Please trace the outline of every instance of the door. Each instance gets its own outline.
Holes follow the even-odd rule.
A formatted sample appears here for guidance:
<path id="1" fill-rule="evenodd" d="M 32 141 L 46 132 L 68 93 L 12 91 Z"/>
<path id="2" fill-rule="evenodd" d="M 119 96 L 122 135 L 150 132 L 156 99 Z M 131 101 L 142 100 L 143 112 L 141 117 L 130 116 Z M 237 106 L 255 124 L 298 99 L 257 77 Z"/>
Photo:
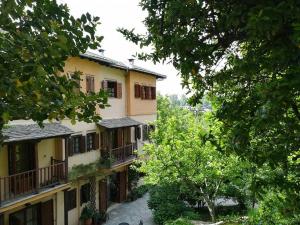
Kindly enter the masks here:
<path id="1" fill-rule="evenodd" d="M 51 200 L 44 202 L 41 204 L 41 225 L 53 225 L 54 223 L 53 217 L 54 219 L 53 210 L 53 201 L 51 198 Z"/>
<path id="2" fill-rule="evenodd" d="M 35 186 L 35 181 L 36 175 L 34 170 L 35 168 L 35 143 L 26 142 L 24 143 L 9 145 L 8 150 L 9 148 L 9 175 L 13 176 L 10 182 L 10 189 L 15 195 L 32 191 Z M 28 171 L 32 172 L 24 173 Z"/>
<path id="3" fill-rule="evenodd" d="M 119 202 L 124 202 L 126 199 L 126 190 L 127 176 L 126 171 L 123 171 L 118 173 L 119 189 Z"/>
<path id="4" fill-rule="evenodd" d="M 107 200 L 108 202 L 107 195 L 107 181 L 108 180 L 104 179 L 100 181 L 99 182 L 99 192 L 100 190 L 99 197 L 99 210 L 102 212 L 106 212 L 108 203 Z"/>

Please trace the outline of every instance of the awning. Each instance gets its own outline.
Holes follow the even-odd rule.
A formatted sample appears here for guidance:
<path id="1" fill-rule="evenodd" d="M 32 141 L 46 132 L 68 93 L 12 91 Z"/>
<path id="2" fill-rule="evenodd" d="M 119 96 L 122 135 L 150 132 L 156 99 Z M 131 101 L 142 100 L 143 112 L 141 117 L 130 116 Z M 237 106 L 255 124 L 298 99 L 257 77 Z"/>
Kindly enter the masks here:
<path id="1" fill-rule="evenodd" d="M 111 119 L 105 119 L 99 122 L 98 124 L 103 127 L 110 129 L 114 128 L 129 127 L 141 125 L 142 123 L 139 122 L 132 119 L 128 117 L 123 117 L 125 118 Z"/>
<path id="2" fill-rule="evenodd" d="M 72 130 L 58 123 L 45 123 L 43 128 L 36 124 L 18 125 L 9 125 L 3 129 L 4 143 L 12 142 L 39 139 L 44 139 L 54 137 L 65 136 L 74 133 Z"/>

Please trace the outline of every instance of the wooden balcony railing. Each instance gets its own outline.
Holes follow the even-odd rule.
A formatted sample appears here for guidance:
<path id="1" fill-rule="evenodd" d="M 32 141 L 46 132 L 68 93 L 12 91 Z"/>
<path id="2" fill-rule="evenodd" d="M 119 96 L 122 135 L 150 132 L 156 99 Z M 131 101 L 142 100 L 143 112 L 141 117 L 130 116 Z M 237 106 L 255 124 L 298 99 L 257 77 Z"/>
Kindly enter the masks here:
<path id="1" fill-rule="evenodd" d="M 134 151 L 137 149 L 137 145 L 136 143 L 132 143 L 124 146 L 112 149 L 102 148 L 101 151 L 101 156 L 105 165 L 109 167 L 115 166 L 133 159 L 137 156 L 136 155 Z"/>
<path id="2" fill-rule="evenodd" d="M 53 164 L 50 166 L 36 169 L 4 177 L 0 177 L 0 204 L 6 201 L 12 200 L 20 197 L 26 195 L 39 192 L 39 190 L 44 188 L 48 188 L 57 184 L 65 182 L 67 177 L 66 168 L 66 163 L 64 161 L 57 163 Z"/>

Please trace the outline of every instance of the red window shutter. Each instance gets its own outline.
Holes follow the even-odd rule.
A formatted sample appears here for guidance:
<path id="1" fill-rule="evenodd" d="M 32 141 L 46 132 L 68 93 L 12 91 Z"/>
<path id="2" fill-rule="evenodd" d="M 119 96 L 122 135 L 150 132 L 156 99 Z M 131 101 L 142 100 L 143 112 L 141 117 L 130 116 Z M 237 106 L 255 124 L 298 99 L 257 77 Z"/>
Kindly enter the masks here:
<path id="1" fill-rule="evenodd" d="M 117 98 L 122 98 L 122 83 L 117 83 Z"/>
<path id="2" fill-rule="evenodd" d="M 145 86 L 141 86 L 140 90 L 141 88 L 141 99 L 145 99 L 146 98 L 145 93 Z"/>
<path id="3" fill-rule="evenodd" d="M 80 138 L 81 142 L 80 151 L 81 153 L 86 152 L 86 136 L 81 136 L 81 140 Z"/>
<path id="4" fill-rule="evenodd" d="M 156 99 L 156 87 L 151 87 L 151 99 Z"/>
<path id="5" fill-rule="evenodd" d="M 103 90 L 105 90 L 106 92 L 108 85 L 108 84 L 106 80 L 103 80 L 101 85 Z"/>
<path id="6" fill-rule="evenodd" d="M 139 84 L 135 84 L 134 89 L 135 87 L 135 98 L 140 98 L 141 96 L 141 86 Z"/>

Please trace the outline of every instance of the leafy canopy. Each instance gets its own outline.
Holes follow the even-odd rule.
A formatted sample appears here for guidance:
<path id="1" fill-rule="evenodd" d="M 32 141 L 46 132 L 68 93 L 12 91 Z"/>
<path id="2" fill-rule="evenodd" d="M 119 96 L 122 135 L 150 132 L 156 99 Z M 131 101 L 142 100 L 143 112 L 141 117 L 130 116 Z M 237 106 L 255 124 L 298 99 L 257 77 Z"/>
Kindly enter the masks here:
<path id="1" fill-rule="evenodd" d="M 211 212 L 212 219 L 215 220 L 214 203 L 216 198 L 220 196 L 221 191 L 227 184 L 237 178 L 240 174 L 239 172 L 243 167 L 237 157 L 230 155 L 224 155 L 216 149 L 222 148 L 222 141 L 219 137 L 217 142 L 211 136 L 215 137 L 219 136 L 219 122 L 213 119 L 209 113 L 200 117 L 196 117 L 188 111 L 173 105 L 165 98 L 159 98 L 159 107 L 158 118 L 155 131 L 151 135 L 151 143 L 144 146 L 147 160 L 142 165 L 142 169 L 147 175 L 146 180 L 151 183 L 158 184 L 167 184 L 174 183 L 178 184 L 184 193 L 189 193 L 197 199 L 205 202 L 208 206 Z"/>
<path id="2" fill-rule="evenodd" d="M 107 97 L 103 92 L 87 94 L 74 90 L 79 88 L 78 82 L 80 78 L 80 72 L 78 71 L 71 75 L 64 74 L 63 68 L 65 60 L 71 56 L 76 56 L 90 48 L 94 49 L 100 46 L 100 42 L 103 37 L 96 36 L 95 32 L 99 21 L 99 17 L 93 17 L 87 13 L 76 19 L 70 15 L 67 5 L 58 4 L 55 0 L 4 0 L 0 2 L 0 75 L 0 131 L 4 124 L 13 119 L 32 119 L 42 125 L 42 121 L 48 119 L 55 119 L 59 120 L 66 117 L 72 119 L 73 123 L 76 119 L 89 122 L 97 120 L 100 118 L 95 112 L 96 106 L 105 107 L 107 103 Z"/>
<path id="3" fill-rule="evenodd" d="M 146 34 L 136 34 L 133 30 L 119 29 L 128 39 L 141 46 L 153 46 L 153 51 L 149 54 L 138 54 L 142 58 L 151 59 L 155 62 L 162 60 L 170 60 L 180 72 L 184 84 L 193 94 L 191 103 L 199 103 L 205 93 L 215 97 L 217 109 L 217 116 L 223 122 L 222 129 L 226 151 L 232 151 L 262 167 L 266 164 L 281 172 L 271 185 L 288 190 L 291 199 L 300 198 L 299 193 L 300 186 L 299 179 L 299 165 L 300 105 L 300 68 L 299 64 L 300 52 L 300 1 L 296 0 L 236 1 L 232 0 L 224 1 L 194 0 L 141 0 L 140 5 L 148 14 L 144 22 L 148 30 Z"/>

